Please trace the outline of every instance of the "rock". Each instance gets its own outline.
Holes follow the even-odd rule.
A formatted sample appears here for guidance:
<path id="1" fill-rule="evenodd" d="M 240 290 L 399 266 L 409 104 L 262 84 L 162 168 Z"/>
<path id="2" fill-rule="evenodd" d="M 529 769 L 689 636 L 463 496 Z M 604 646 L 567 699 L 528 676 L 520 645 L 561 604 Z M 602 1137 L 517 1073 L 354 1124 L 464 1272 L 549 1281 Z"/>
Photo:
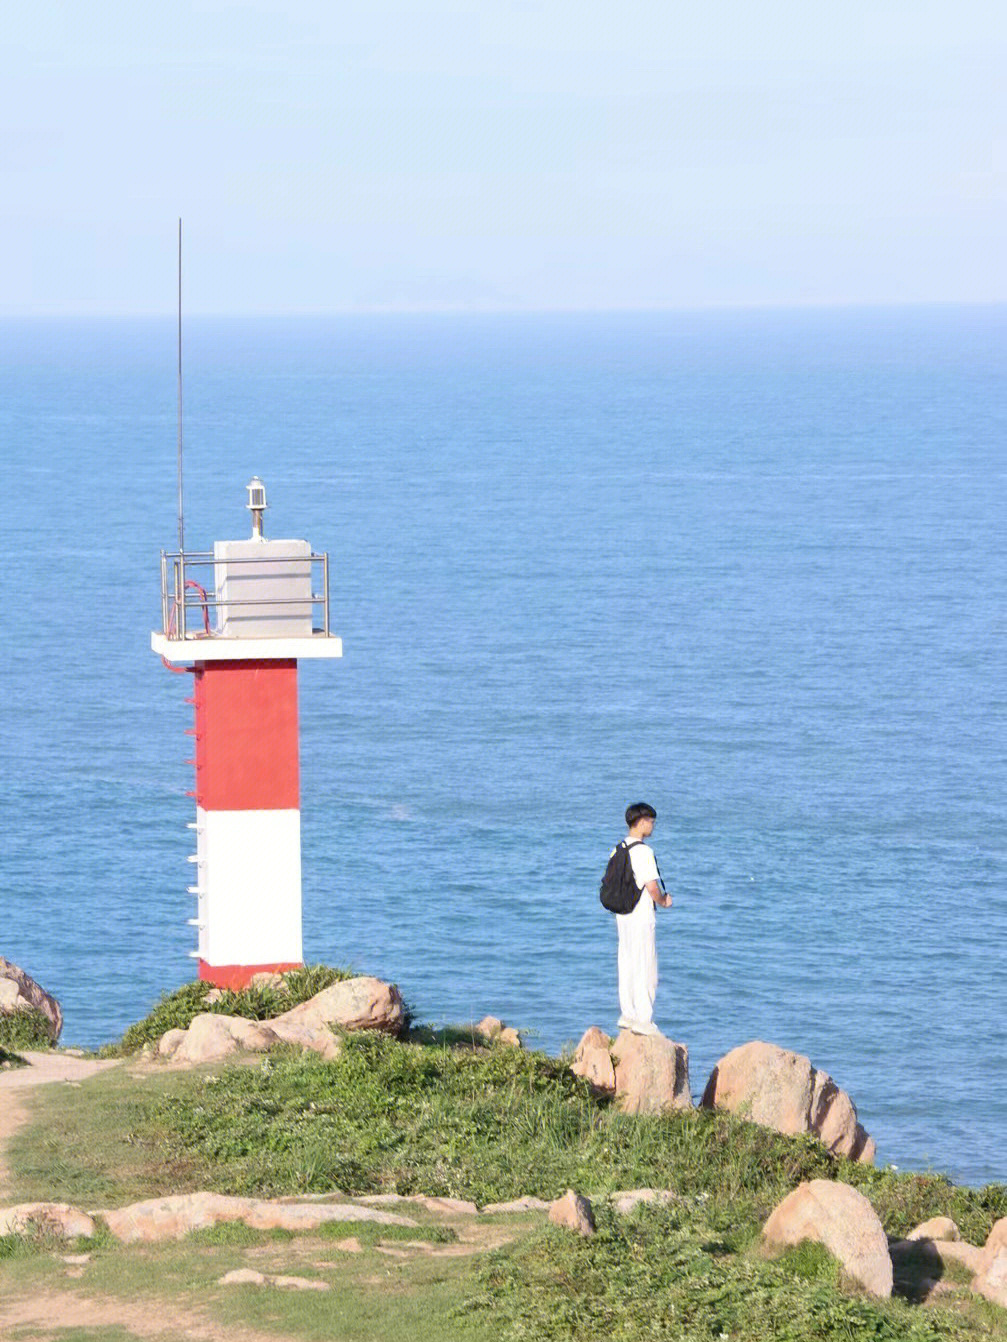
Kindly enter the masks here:
<path id="1" fill-rule="evenodd" d="M 254 1205 L 253 1199 L 201 1192 L 193 1194 L 173 1195 L 132 1204 L 122 1208 L 99 1211 L 94 1214 L 104 1219 L 111 1234 L 124 1243 L 145 1242 L 178 1239 L 195 1230 L 206 1229 L 221 1223 L 243 1220 Z"/>
<path id="2" fill-rule="evenodd" d="M 475 1202 L 448 1197 L 431 1197 L 423 1195 L 416 1195 L 409 1199 L 431 1211 L 453 1214 L 475 1215 L 479 1212 Z"/>
<path id="3" fill-rule="evenodd" d="M 321 1291 L 327 1291 L 331 1288 L 328 1283 L 317 1279 L 311 1279 L 295 1276 L 278 1275 L 270 1278 L 270 1284 L 280 1288 Z"/>
<path id="4" fill-rule="evenodd" d="M 614 1094 L 616 1086 L 616 1076 L 611 1054 L 612 1039 L 597 1027 L 592 1025 L 583 1035 L 576 1049 L 571 1067 L 574 1074 L 583 1077 L 600 1093 Z"/>
<path id="5" fill-rule="evenodd" d="M 628 1114 L 661 1114 L 676 1109 L 692 1109 L 689 1079 L 687 1047 L 661 1035 L 645 1036 L 622 1030 L 611 1049 L 615 1066 L 615 1094 L 622 1110 Z"/>
<path id="6" fill-rule="evenodd" d="M 0 956 L 0 1014 L 8 1014 L 12 1011 L 33 1008 L 42 1014 L 48 1022 L 50 1040 L 53 1044 L 58 1040 L 63 1024 L 63 1014 L 59 1002 L 18 966 Z"/>
<path id="7" fill-rule="evenodd" d="M 0 1235 L 27 1235 L 39 1229 L 69 1238 L 92 1237 L 95 1232 L 95 1222 L 91 1216 L 68 1204 L 47 1202 L 20 1204 L 0 1210 Z"/>
<path id="8" fill-rule="evenodd" d="M 528 1194 L 523 1196 L 509 1201 L 487 1204 L 482 1209 L 483 1214 L 516 1213 L 539 1211 L 548 1211 L 553 1204 Z"/>
<path id="9" fill-rule="evenodd" d="M 949 1241 L 956 1241 L 961 1240 L 961 1234 L 959 1228 L 951 1218 L 939 1216 L 930 1219 L 915 1227 L 905 1238 L 910 1241 L 923 1239 Z"/>
<path id="10" fill-rule="evenodd" d="M 523 1048 L 523 1044 L 520 1036 L 517 1030 L 511 1027 L 505 1027 L 497 1037 L 495 1042 L 502 1046 L 518 1048 Z"/>
<path id="11" fill-rule="evenodd" d="M 279 993 L 289 993 L 289 989 L 282 974 L 276 971 L 260 971 L 252 975 L 247 985 L 247 989 L 270 989 Z"/>
<path id="12" fill-rule="evenodd" d="M 565 1195 L 551 1204 L 549 1211 L 549 1220 L 552 1224 L 569 1229 L 583 1236 L 592 1236 L 595 1232 L 595 1225 L 592 1207 L 588 1200 L 570 1188 Z"/>
<path id="13" fill-rule="evenodd" d="M 242 1049 L 253 1052 L 264 1051 L 279 1043 L 278 1035 L 266 1024 L 239 1017 L 213 1013 L 203 1013 L 195 1017 L 172 1055 L 176 1062 L 197 1063 L 216 1061 Z"/>
<path id="14" fill-rule="evenodd" d="M 253 1229 L 268 1230 L 312 1231 L 329 1222 L 370 1222 L 382 1225 L 415 1226 L 416 1222 L 406 1217 L 352 1204 L 303 1203 L 235 1197 L 205 1192 L 149 1200 L 118 1209 L 92 1213 L 103 1218 L 113 1236 L 126 1243 L 180 1239 L 192 1231 L 206 1229 L 221 1223 L 239 1221 Z"/>
<path id="15" fill-rule="evenodd" d="M 265 1285 L 267 1278 L 263 1273 L 247 1268 L 231 1270 L 218 1279 L 218 1284 L 227 1285 Z"/>
<path id="16" fill-rule="evenodd" d="M 472 1032 L 488 1041 L 495 1040 L 501 1033 L 504 1028 L 504 1023 L 500 1019 L 488 1015 L 483 1018 L 472 1027 Z"/>
<path id="17" fill-rule="evenodd" d="M 202 999 L 204 1005 L 213 1005 L 221 1001 L 224 995 L 223 989 L 219 987 L 214 987 L 209 990 Z"/>
<path id="18" fill-rule="evenodd" d="M 165 1032 L 158 1042 L 157 1052 L 159 1057 L 168 1058 L 173 1057 L 186 1037 L 186 1029 L 174 1028 Z"/>
<path id="19" fill-rule="evenodd" d="M 339 1056 L 341 1049 L 340 1043 L 327 1024 L 317 1026 L 306 1023 L 291 1022 L 281 1017 L 269 1020 L 269 1025 L 280 1041 L 317 1053 L 330 1062 Z"/>
<path id="20" fill-rule="evenodd" d="M 619 1214 L 628 1214 L 641 1204 L 655 1204 L 663 1205 L 676 1201 L 679 1195 L 669 1190 L 657 1190 L 650 1188 L 642 1188 L 633 1190 L 621 1191 L 610 1194 L 609 1199 L 614 1210 Z"/>
<path id="21" fill-rule="evenodd" d="M 985 1250 L 993 1251 L 999 1248 L 1007 1249 L 1007 1216 L 999 1219 L 993 1226 L 984 1246 Z"/>
<path id="22" fill-rule="evenodd" d="M 983 1250 L 982 1268 L 974 1280 L 972 1289 L 989 1300 L 1007 1309 L 1007 1246 L 994 1245 Z"/>
<path id="23" fill-rule="evenodd" d="M 785 1247 L 809 1240 L 821 1243 L 870 1294 L 883 1298 L 892 1295 L 893 1268 L 886 1236 L 878 1216 L 865 1196 L 849 1185 L 827 1180 L 813 1180 L 802 1184 L 785 1198 L 770 1215 L 763 1229 L 763 1240 L 769 1247 Z"/>
<path id="24" fill-rule="evenodd" d="M 269 1026 L 284 1038 L 284 1027 L 320 1029 L 334 1024 L 345 1031 L 374 1030 L 397 1036 L 401 1033 L 404 1022 L 404 1009 L 401 996 L 397 987 L 366 975 L 334 983 L 307 1001 L 269 1021 Z"/>
<path id="25" fill-rule="evenodd" d="M 828 1074 L 815 1069 L 807 1057 L 762 1041 L 753 1041 L 728 1052 L 714 1068 L 703 1095 L 702 1107 L 723 1109 L 784 1134 L 815 1133 L 832 1153 L 869 1164 L 874 1159 L 874 1144 L 858 1121 L 856 1109 L 848 1095 L 838 1087 Z"/>

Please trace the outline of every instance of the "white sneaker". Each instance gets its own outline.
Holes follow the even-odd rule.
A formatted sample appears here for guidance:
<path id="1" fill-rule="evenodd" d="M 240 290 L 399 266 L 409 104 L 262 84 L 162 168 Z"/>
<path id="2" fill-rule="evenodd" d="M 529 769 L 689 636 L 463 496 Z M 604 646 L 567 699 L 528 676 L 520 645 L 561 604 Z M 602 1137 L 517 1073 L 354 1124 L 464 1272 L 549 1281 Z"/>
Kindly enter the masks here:
<path id="1" fill-rule="evenodd" d="M 627 1018 L 620 1016 L 618 1020 L 617 1025 L 620 1030 L 635 1030 L 635 1024 Z"/>
<path id="2" fill-rule="evenodd" d="M 645 1023 L 634 1023 L 629 1028 L 635 1033 L 644 1036 L 660 1036 L 661 1032 L 657 1026 L 651 1022 Z"/>

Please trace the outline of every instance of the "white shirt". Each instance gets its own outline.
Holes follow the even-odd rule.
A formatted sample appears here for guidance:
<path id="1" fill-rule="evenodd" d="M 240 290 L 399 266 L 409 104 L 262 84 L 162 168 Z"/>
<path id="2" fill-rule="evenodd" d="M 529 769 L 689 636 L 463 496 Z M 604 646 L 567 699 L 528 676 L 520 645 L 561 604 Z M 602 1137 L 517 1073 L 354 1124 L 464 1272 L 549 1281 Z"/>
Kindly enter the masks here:
<path id="1" fill-rule="evenodd" d="M 645 843 L 628 835 L 623 842 L 634 845 L 629 850 L 629 857 L 634 878 L 638 887 L 642 892 L 636 905 L 630 913 L 616 916 L 620 918 L 639 920 L 655 924 L 655 903 L 644 887 L 653 880 L 661 884 L 654 851 Z"/>

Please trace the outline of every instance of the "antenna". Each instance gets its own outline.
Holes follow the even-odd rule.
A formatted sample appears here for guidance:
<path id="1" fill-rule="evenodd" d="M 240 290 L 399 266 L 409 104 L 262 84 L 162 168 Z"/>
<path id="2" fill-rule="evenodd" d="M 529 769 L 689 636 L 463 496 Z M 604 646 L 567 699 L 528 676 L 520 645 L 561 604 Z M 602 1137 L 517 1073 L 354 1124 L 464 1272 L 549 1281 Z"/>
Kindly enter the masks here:
<path id="1" fill-rule="evenodd" d="M 183 473 L 183 396 L 182 373 L 182 218 L 178 219 L 178 283 L 177 306 L 177 460 L 178 520 L 178 543 L 180 555 L 184 553 Z"/>

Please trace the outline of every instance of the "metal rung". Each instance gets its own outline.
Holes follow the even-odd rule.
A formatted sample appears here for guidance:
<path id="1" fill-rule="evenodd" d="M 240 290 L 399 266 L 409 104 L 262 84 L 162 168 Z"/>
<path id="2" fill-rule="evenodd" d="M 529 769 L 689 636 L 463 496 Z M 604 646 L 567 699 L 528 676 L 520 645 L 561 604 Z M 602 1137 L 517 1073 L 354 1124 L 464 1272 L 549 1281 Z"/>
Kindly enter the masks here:
<path id="1" fill-rule="evenodd" d="M 200 896 L 204 893 L 200 886 L 196 885 L 191 885 L 187 887 L 187 893 L 194 895 Z"/>
<path id="2" fill-rule="evenodd" d="M 199 832 L 200 827 L 198 822 L 186 822 L 186 827 L 191 830 Z"/>
<path id="3" fill-rule="evenodd" d="M 200 920 L 197 918 L 191 918 L 186 920 L 188 925 L 201 929 L 205 927 L 205 922 Z"/>
<path id="4" fill-rule="evenodd" d="M 189 854 L 186 860 L 190 863 L 199 864 L 200 859 L 198 854 Z"/>
<path id="5" fill-rule="evenodd" d="M 192 950 L 187 953 L 189 958 L 200 959 L 202 955 L 198 949 L 196 950 Z"/>

